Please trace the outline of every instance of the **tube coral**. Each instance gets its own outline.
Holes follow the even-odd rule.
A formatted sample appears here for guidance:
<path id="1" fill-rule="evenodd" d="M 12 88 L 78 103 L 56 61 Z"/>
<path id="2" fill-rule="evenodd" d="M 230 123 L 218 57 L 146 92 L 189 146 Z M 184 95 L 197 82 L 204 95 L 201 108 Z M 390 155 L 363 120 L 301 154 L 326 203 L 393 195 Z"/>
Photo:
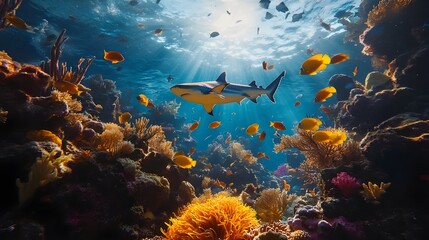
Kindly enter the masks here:
<path id="1" fill-rule="evenodd" d="M 270 188 L 272 189 L 267 189 L 262 192 L 260 197 L 256 199 L 255 206 L 256 211 L 260 219 L 264 222 L 273 222 L 281 220 L 283 212 L 285 211 L 289 203 L 289 199 L 286 191 L 281 191 L 277 188 Z"/>
<path id="2" fill-rule="evenodd" d="M 238 198 L 228 196 L 224 194 L 218 194 L 213 196 L 204 196 L 194 200 L 192 203 L 185 207 L 179 216 L 171 219 L 167 230 L 161 230 L 167 240 L 207 240 L 216 239 L 231 240 L 242 239 L 250 227 L 256 227 L 258 223 L 256 217 L 256 213 L 252 208 L 241 203 Z"/>

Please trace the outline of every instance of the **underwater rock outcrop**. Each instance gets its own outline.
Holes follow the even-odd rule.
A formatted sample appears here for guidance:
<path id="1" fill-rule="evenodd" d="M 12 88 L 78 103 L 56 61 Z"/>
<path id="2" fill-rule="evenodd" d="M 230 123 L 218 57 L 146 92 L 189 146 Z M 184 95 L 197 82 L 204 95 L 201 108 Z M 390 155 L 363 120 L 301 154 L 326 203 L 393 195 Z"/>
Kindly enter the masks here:
<path id="1" fill-rule="evenodd" d="M 403 112 L 423 112 L 428 106 L 423 95 L 421 99 L 415 97 L 419 95 L 416 89 L 402 87 L 389 90 L 384 90 L 373 95 L 358 94 L 347 101 L 337 104 L 338 114 L 335 120 L 336 126 L 342 127 L 350 131 L 352 130 L 362 135 L 366 134 L 366 132 L 373 130 L 374 127 L 387 119 Z"/>
<path id="2" fill-rule="evenodd" d="M 429 118 L 419 114 L 411 113 L 403 113 L 395 116 L 381 123 L 377 126 L 375 131 L 367 134 L 360 144 L 367 159 L 372 162 L 389 175 L 393 185 L 392 190 L 397 190 L 397 200 L 410 197 L 420 202 L 428 199 L 420 195 L 421 191 L 429 190 L 429 183 L 422 178 L 429 174 L 429 167 L 427 161 L 429 141 Z"/>
<path id="3" fill-rule="evenodd" d="M 107 79 L 103 79 L 102 75 L 95 75 L 85 78 L 84 81 L 85 85 L 91 89 L 91 94 L 94 103 L 102 105 L 102 109 L 99 115 L 100 119 L 104 122 L 115 122 L 116 118 L 116 114 L 120 111 L 120 106 L 119 102 L 120 96 L 120 92 L 116 88 L 115 81 Z"/>

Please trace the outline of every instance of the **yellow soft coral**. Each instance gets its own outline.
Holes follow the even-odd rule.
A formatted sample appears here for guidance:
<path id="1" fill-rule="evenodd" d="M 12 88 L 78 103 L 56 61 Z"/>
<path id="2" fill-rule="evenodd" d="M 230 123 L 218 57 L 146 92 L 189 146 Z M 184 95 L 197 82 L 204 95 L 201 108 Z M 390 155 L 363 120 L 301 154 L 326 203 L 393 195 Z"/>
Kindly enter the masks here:
<path id="1" fill-rule="evenodd" d="M 376 6 L 369 12 L 368 17 L 366 24 L 370 27 L 374 27 L 376 24 L 380 22 L 387 16 L 398 11 L 407 6 L 413 1 L 411 0 L 381 0 L 377 6 Z"/>
<path id="2" fill-rule="evenodd" d="M 377 201 L 380 199 L 381 195 L 385 193 L 385 191 L 389 186 L 390 188 L 391 183 L 385 183 L 381 182 L 380 186 L 377 185 L 370 182 L 367 183 L 369 184 L 362 183 L 362 186 L 364 190 L 363 193 L 364 198 L 369 201 L 371 201 L 376 204 L 380 203 Z"/>
<path id="3" fill-rule="evenodd" d="M 167 230 L 162 230 L 167 240 L 209 240 L 214 239 L 231 240 L 242 239 L 249 228 L 257 226 L 258 222 L 256 218 L 256 213 L 252 208 L 241 203 L 237 197 L 231 197 L 224 194 L 218 194 L 213 196 L 204 196 L 194 200 L 193 202 L 184 208 L 180 216 L 170 219 L 170 223 Z"/>
<path id="4" fill-rule="evenodd" d="M 72 171 L 65 165 L 72 160 L 72 155 L 62 155 L 58 156 L 58 152 L 54 152 L 49 153 L 44 151 L 44 155 L 40 158 L 38 158 L 34 164 L 33 164 L 29 173 L 27 182 L 22 182 L 20 178 L 16 180 L 16 184 L 19 190 L 19 202 L 22 204 L 29 200 L 33 195 L 37 188 L 60 178 L 61 178 L 61 174 Z"/>
<path id="5" fill-rule="evenodd" d="M 26 137 L 31 140 L 33 141 L 42 142 L 52 142 L 56 144 L 60 147 L 62 146 L 62 139 L 50 131 L 48 130 L 35 130 L 27 133 Z"/>
<path id="6" fill-rule="evenodd" d="M 277 189 L 272 188 L 262 191 L 261 196 L 257 199 L 255 204 L 255 208 L 260 219 L 264 222 L 271 222 L 280 221 L 283 213 L 286 209 L 289 203 L 289 199 L 286 191 L 281 191 L 277 187 Z"/>

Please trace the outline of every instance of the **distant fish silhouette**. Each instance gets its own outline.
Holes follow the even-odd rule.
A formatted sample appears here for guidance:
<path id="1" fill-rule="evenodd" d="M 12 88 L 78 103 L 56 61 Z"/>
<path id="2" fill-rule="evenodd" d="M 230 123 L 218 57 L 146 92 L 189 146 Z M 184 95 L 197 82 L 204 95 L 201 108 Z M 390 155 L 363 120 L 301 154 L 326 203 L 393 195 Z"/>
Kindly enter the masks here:
<path id="1" fill-rule="evenodd" d="M 270 0 L 260 0 L 259 3 L 260 7 L 266 9 L 268 9 L 271 2 Z"/>
<path id="2" fill-rule="evenodd" d="M 289 12 L 289 10 L 285 4 L 286 3 L 282 2 L 276 6 L 276 10 L 280 12 L 286 13 L 288 10 Z"/>
<path id="3" fill-rule="evenodd" d="M 292 22 L 296 22 L 300 20 L 303 16 L 304 12 L 297 14 L 293 14 L 292 17 Z"/>
<path id="4" fill-rule="evenodd" d="M 213 32 L 211 33 L 210 34 L 210 38 L 212 38 L 216 37 L 220 35 L 219 32 Z"/>
<path id="5" fill-rule="evenodd" d="M 276 16 L 268 12 L 266 12 L 265 19 L 269 19 L 267 20 L 274 18 L 272 17 Z"/>

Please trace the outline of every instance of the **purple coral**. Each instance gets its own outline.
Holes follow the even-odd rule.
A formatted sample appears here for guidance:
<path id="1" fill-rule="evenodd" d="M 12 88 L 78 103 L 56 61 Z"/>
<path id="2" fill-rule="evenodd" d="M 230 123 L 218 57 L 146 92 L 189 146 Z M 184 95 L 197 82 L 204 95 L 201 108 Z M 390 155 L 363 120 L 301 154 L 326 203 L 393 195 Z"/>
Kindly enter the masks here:
<path id="1" fill-rule="evenodd" d="M 278 167 L 273 173 L 275 176 L 280 177 L 287 175 L 288 171 L 288 165 L 286 164 L 285 164 L 278 166 Z"/>
<path id="2" fill-rule="evenodd" d="M 357 180 L 357 179 L 351 176 L 346 172 L 339 172 L 336 177 L 334 177 L 331 181 L 331 183 L 339 189 L 344 197 L 346 198 L 350 198 L 352 196 L 356 189 L 360 187 L 360 183 Z"/>

